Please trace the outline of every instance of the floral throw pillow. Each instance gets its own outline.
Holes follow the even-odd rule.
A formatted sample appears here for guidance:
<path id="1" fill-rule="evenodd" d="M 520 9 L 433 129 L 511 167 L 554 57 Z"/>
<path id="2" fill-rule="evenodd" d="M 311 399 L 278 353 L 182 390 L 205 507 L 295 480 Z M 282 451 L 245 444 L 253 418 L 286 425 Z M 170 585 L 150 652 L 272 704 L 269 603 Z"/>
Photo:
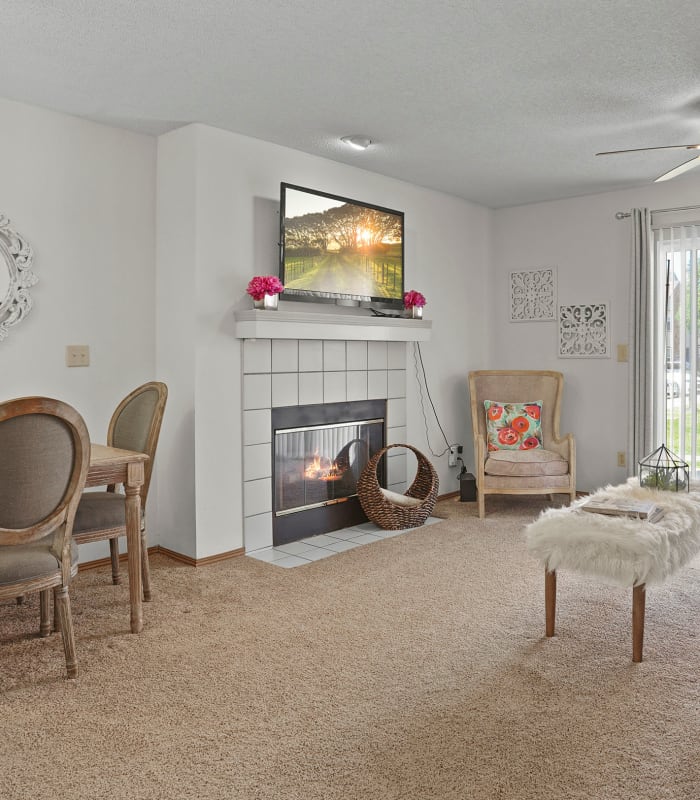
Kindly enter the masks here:
<path id="1" fill-rule="evenodd" d="M 490 451 L 502 449 L 513 450 L 528 450 L 542 447 L 541 415 L 542 401 L 534 401 L 526 403 L 510 403 L 487 400 L 484 402 L 487 424 L 487 446 Z"/>

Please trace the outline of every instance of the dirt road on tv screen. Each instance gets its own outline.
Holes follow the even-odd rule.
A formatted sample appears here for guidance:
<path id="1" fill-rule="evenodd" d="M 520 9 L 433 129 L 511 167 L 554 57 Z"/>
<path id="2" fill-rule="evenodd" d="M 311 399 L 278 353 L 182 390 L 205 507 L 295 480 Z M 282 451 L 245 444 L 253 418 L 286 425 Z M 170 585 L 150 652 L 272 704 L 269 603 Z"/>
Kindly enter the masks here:
<path id="1" fill-rule="evenodd" d="M 337 294 L 373 297 L 398 298 L 401 296 L 401 259 L 392 256 L 380 257 L 373 257 L 358 253 L 330 253 L 322 255 L 299 258 L 288 258 L 286 262 L 286 287 L 290 289 L 319 291 Z"/>

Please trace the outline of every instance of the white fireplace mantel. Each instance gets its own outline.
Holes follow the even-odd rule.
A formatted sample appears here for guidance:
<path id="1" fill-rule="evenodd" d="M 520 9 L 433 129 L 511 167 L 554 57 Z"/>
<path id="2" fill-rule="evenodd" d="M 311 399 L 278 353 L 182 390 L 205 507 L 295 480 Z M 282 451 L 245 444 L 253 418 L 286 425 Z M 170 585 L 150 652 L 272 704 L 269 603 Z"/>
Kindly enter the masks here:
<path id="1" fill-rule="evenodd" d="M 414 341 L 429 341 L 431 334 L 432 324 L 431 320 L 415 320 L 411 319 L 342 314 L 293 312 L 287 311 L 239 310 L 235 312 L 235 337 L 243 339 L 295 339 L 340 340 L 393 341 L 403 342 Z"/>

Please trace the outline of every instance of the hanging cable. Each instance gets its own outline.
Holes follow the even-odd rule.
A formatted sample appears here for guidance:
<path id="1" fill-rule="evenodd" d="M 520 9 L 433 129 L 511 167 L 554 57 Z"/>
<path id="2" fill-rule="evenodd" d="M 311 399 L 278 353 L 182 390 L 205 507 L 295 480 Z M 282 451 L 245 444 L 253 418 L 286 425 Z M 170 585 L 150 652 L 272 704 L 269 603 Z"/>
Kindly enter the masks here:
<path id="1" fill-rule="evenodd" d="M 431 453 L 434 457 L 441 457 L 450 450 L 451 446 L 447 438 L 441 425 L 433 402 L 428 387 L 426 374 L 419 342 L 414 342 L 414 360 L 419 391 L 420 404 L 423 417 L 426 435 L 426 440 L 430 449 Z M 425 386 L 425 390 L 438 426 L 445 441 L 446 447 L 442 452 L 437 453 L 433 450 L 430 438 L 428 422 L 424 403 L 423 390 L 420 377 L 422 372 L 423 382 Z"/>

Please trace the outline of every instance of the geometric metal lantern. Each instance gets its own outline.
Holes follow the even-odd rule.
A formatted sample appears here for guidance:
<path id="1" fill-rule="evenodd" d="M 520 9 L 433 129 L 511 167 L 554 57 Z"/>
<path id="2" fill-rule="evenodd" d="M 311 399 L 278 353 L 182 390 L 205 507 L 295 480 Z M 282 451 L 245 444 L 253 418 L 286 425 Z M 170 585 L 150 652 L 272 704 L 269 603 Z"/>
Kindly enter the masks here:
<path id="1" fill-rule="evenodd" d="M 639 462 L 639 475 L 640 487 L 655 488 L 670 491 L 690 491 L 689 469 L 688 464 L 675 455 L 662 444 L 659 448 Z"/>

